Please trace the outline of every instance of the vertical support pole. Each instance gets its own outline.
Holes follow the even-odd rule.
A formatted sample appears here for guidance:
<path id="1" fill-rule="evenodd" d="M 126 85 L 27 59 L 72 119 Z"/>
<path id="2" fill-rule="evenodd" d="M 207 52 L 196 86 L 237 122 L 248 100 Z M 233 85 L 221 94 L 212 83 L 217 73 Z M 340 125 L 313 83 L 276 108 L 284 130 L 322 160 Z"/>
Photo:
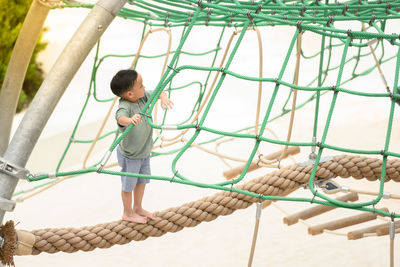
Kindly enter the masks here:
<path id="1" fill-rule="evenodd" d="M 75 74 L 104 31 L 110 24 L 128 0 L 99 0 L 77 30 L 58 58 L 53 67 L 42 84 L 37 94 L 33 100 L 4 155 L 4 159 L 17 166 L 24 167 L 45 125 L 59 100 Z M 10 199 L 16 187 L 18 180 L 9 175 L 4 173 L 0 173 L 0 197 Z M 0 224 L 4 216 L 4 211 L 0 211 Z"/>
<path id="2" fill-rule="evenodd" d="M 9 142 L 13 119 L 16 109 L 20 93 L 25 77 L 28 66 L 38 38 L 49 11 L 49 7 L 45 5 L 37 0 L 34 0 L 32 3 L 26 16 L 15 44 L 7 69 L 0 94 L 0 156 L 2 156 L 6 150 Z"/>
<path id="3" fill-rule="evenodd" d="M 260 195 L 258 200 L 256 212 L 256 220 L 253 235 L 253 237 L 251 249 L 248 263 L 248 267 L 251 267 L 252 265 L 255 248 L 258 232 L 259 227 L 259 223 L 261 215 L 262 205 L 262 195 Z"/>
<path id="4" fill-rule="evenodd" d="M 394 246 L 395 230 L 394 213 L 392 213 L 391 216 L 391 220 L 389 228 L 390 244 L 390 266 L 393 267 L 394 267 Z"/>

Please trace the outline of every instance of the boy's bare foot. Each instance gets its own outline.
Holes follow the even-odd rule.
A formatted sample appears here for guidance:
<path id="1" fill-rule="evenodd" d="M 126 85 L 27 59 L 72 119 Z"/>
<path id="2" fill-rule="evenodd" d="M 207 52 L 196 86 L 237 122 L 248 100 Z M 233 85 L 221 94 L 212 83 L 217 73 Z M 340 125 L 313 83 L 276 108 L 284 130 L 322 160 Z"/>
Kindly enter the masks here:
<path id="1" fill-rule="evenodd" d="M 134 209 L 135 213 L 139 214 L 139 215 L 143 216 L 152 220 L 156 220 L 157 218 L 154 214 L 148 211 L 141 208 L 142 209 Z"/>
<path id="2" fill-rule="evenodd" d="M 128 214 L 124 213 L 122 217 L 122 220 L 131 222 L 143 224 L 147 222 L 147 218 L 140 215 L 136 213 Z"/>

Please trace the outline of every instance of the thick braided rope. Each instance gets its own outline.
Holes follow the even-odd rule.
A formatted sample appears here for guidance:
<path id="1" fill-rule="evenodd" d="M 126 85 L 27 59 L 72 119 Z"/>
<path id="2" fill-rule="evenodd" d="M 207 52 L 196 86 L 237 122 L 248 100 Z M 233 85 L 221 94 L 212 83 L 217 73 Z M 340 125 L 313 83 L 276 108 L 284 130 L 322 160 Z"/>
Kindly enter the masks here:
<path id="1" fill-rule="evenodd" d="M 148 237 L 156 237 L 161 236 L 168 232 L 176 232 L 186 227 L 193 227 L 204 221 L 209 222 L 220 216 L 226 216 L 238 209 L 245 209 L 258 200 L 251 197 L 236 193 L 224 191 L 181 206 L 167 209 L 156 213 L 158 220 L 150 221 L 146 224 L 140 224 L 118 221 L 79 228 L 44 229 L 31 231 L 35 236 L 35 242 L 32 253 L 34 255 L 44 252 L 53 253 L 61 251 L 71 253 L 79 250 L 90 251 L 96 248 L 108 248 L 115 244 L 125 244 L 133 240 L 138 241 L 144 240 Z M 264 195 L 285 195 L 285 191 L 293 190 L 309 180 L 312 166 L 304 166 L 292 165 L 250 181 L 236 188 Z M 327 178 L 338 176 L 345 178 L 352 176 L 357 179 L 365 178 L 372 181 L 380 178 L 382 160 L 373 158 L 345 155 L 335 156 L 332 161 L 323 162 L 319 166 L 316 174 L 316 178 Z M 400 160 L 389 160 L 387 163 L 386 180 L 400 181 Z"/>

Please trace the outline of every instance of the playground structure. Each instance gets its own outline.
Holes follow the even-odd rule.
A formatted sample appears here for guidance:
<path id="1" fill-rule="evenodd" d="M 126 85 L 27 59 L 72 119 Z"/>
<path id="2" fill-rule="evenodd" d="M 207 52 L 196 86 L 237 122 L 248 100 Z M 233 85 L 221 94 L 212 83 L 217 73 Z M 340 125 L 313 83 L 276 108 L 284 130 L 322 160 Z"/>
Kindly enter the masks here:
<path id="1" fill-rule="evenodd" d="M 162 75 L 151 100 L 143 111 L 143 116 L 147 118 L 153 117 L 152 126 L 159 131 L 155 148 L 163 148 L 181 143 L 172 166 L 172 176 L 153 176 L 149 178 L 203 187 L 207 187 L 225 191 L 206 201 L 212 205 L 221 202 L 225 204 L 215 207 L 218 212 L 197 202 L 157 214 L 163 218 L 162 222 L 139 232 L 140 226 L 118 222 L 114 222 L 104 227 L 115 231 L 99 230 L 100 225 L 93 227 L 95 233 L 101 233 L 102 241 L 92 245 L 93 233 L 72 230 L 79 238 L 63 229 L 34 231 L 34 244 L 31 253 L 66 251 L 91 250 L 97 247 L 108 247 L 115 243 L 122 244 L 132 240 L 141 240 L 149 236 L 157 236 L 169 231 L 174 232 L 186 226 L 194 226 L 202 220 L 209 221 L 220 215 L 228 215 L 236 209 L 245 207 L 255 202 L 260 206 L 262 201 L 279 200 L 304 201 L 338 207 L 350 208 L 391 217 L 392 235 L 394 235 L 394 220 L 398 215 L 387 210 L 375 208 L 381 198 L 386 197 L 383 187 L 385 179 L 398 180 L 398 160 L 388 161 L 388 156 L 397 158 L 399 154 L 389 148 L 391 127 L 398 95 L 399 52 L 390 58 L 384 58 L 383 51 L 380 58 L 376 56 L 377 48 L 386 45 L 398 47 L 398 34 L 385 34 L 386 23 L 398 16 L 397 3 L 370 3 L 363 1 L 345 4 L 313 2 L 299 4 L 270 1 L 245 3 L 188 1 L 178 2 L 176 8 L 191 12 L 181 12 L 163 7 L 164 1 L 160 1 L 160 6 L 156 7 L 143 1 L 134 1 L 135 5 L 149 12 L 124 9 L 118 14 L 123 17 L 131 16 L 152 27 L 164 27 L 147 31 L 143 28 L 143 43 L 149 34 L 158 31 L 170 33 L 169 27 L 184 27 L 178 46 L 172 54 L 170 44 L 166 53 Z M 363 97 L 387 98 L 391 105 L 385 144 L 382 150 L 356 150 L 325 143 L 338 94 L 347 93 Z M 178 171 L 176 164 L 189 147 L 202 145 L 195 140 L 203 131 L 232 138 L 242 138 L 254 141 L 250 152 L 245 160 L 226 156 L 222 157 L 224 161 L 233 160 L 244 164 L 224 174 L 229 180 L 212 184 L 194 181 Z M 231 70 L 230 66 L 241 43 L 248 31 L 254 31 L 260 37 L 258 28 L 287 25 L 294 29 L 286 56 L 279 73 L 272 77 L 262 74 L 262 60 L 253 60 L 259 63 L 259 75 L 245 75 Z M 250 129 L 229 131 L 209 127 L 205 122 L 215 99 L 227 76 L 258 83 L 259 87 L 254 124 Z M 158 125 L 155 113 L 157 96 L 164 90 L 173 93 L 172 81 L 189 70 L 206 73 L 215 80 L 200 82 L 200 90 L 192 114 L 182 122 L 166 126 L 167 114 Z M 289 125 L 293 125 L 294 111 L 307 102 L 316 101 L 316 107 L 313 134 L 309 136 L 312 142 L 299 142 L 291 140 L 289 129 L 286 140 L 277 137 L 271 138 L 265 135 L 276 95 L 285 87 L 293 104 L 291 108 L 283 108 L 278 118 L 289 112 L 293 117 Z M 182 49 L 192 29 L 197 25 L 235 29 L 219 66 L 214 60 L 210 66 L 181 65 L 179 59 Z M 326 182 L 334 176 L 364 178 L 380 181 L 379 192 L 375 200 L 365 203 L 349 203 L 333 199 L 321 193 L 322 188 L 330 193 L 326 183 L 321 186 L 319 178 Z M 90 167 L 86 167 L 86 159 L 82 170 L 60 172 L 61 161 L 54 174 L 35 175 L 26 172 L 19 167 L 25 164 L 15 160 L 6 152 L 3 163 L 18 175 L 22 173 L 31 181 L 94 172 L 116 175 L 121 173 L 107 170 L 108 157 L 125 133 L 117 137 L 101 161 Z M 321 36 L 321 50 L 316 55 L 320 60 L 318 76 L 311 83 L 303 86 L 299 84 L 302 35 L 311 32 Z M 310 162 L 302 166 L 285 168 L 248 184 L 234 186 L 242 181 L 248 172 L 258 167 L 278 167 L 290 150 L 293 154 L 299 151 L 290 147 L 303 147 L 311 149 Z M 348 81 L 369 73 L 377 68 L 381 75 L 385 92 L 373 93 L 349 89 L 344 86 Z M 317 127 L 321 121 L 318 111 L 318 103 L 323 93 L 332 94 L 332 102 L 321 135 L 317 136 Z M 350 157 L 322 158 L 323 149 L 328 149 L 355 154 L 382 155 L 382 162 L 374 158 Z M 343 69 L 349 61 L 347 53 L 350 48 L 355 48 L 358 54 L 349 57 L 354 62 L 353 76 L 342 82 Z M 259 151 L 259 146 L 263 143 L 281 144 L 284 148 L 272 156 L 263 156 Z M 309 185 L 313 198 L 292 198 L 285 196 L 304 184 Z M 325 52 L 331 59 L 334 46 L 341 51 L 341 59 L 337 66 L 324 65 Z M 359 30 L 334 28 L 334 23 L 346 20 L 360 20 Z M 264 111 L 264 118 L 260 114 L 263 86 L 269 85 L 273 92 Z M 366 56 L 374 57 L 375 63 L 361 73 L 356 73 L 359 61 Z M 395 64 L 395 72 L 385 76 L 381 69 L 381 64 L 391 59 Z M 291 81 L 284 78 L 286 67 L 294 54 L 296 59 L 292 61 L 294 73 Z M 296 95 L 300 92 L 313 92 L 312 96 L 302 104 L 296 103 Z M 328 72 L 337 69 L 334 84 L 324 85 Z M 166 137 L 161 134 L 169 130 L 178 131 L 178 136 Z M 99 24 L 96 29 L 101 33 L 105 28 L 105 24 Z M 95 62 L 93 77 L 100 64 L 101 59 Z M 75 139 L 73 133 L 68 146 L 80 141 Z M 135 66 L 140 54 L 140 48 L 131 66 Z M 218 53 L 220 44 L 218 43 L 210 53 Z M 67 236 L 63 239 L 55 238 L 50 232 L 56 232 L 55 236 Z M 189 132 L 190 138 L 183 140 L 184 132 Z M 332 184 L 336 191 L 347 191 Z M 190 209 L 195 214 L 201 213 L 198 217 L 187 213 Z M 100 130 L 95 139 L 103 139 Z M 365 233 L 374 233 L 376 229 L 367 229 Z M 170 215 L 183 213 L 183 217 Z M 368 220 L 371 215 L 357 221 Z M 207 89 L 201 85 L 212 84 Z M 21 128 L 17 134 L 26 131 Z M 311 228 L 312 233 L 320 232 Z M 197 210 L 192 207 L 203 207 Z M 67 243 L 72 240 L 77 243 Z"/>

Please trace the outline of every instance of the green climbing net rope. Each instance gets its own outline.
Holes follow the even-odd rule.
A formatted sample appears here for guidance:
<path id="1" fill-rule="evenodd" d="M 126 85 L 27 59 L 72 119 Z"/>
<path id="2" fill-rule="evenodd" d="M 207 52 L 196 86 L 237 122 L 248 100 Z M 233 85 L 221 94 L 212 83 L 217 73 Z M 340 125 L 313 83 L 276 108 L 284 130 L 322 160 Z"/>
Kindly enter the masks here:
<path id="1" fill-rule="evenodd" d="M 175 50 L 167 52 L 170 57 L 168 66 L 159 81 L 151 97 L 142 111 L 142 115 L 153 128 L 162 132 L 171 129 L 178 131 L 191 130 L 191 137 L 183 145 L 165 152 L 152 152 L 152 157 L 166 154 L 175 155 L 171 168 L 174 177 L 141 175 L 108 170 L 104 168 L 109 156 L 119 143 L 134 126 L 130 126 L 122 133 L 111 131 L 99 137 L 100 140 L 115 133 L 114 140 L 103 159 L 90 167 L 78 170 L 66 172 L 59 171 L 68 150 L 72 143 L 91 143 L 95 140 L 75 140 L 76 131 L 91 95 L 97 102 L 109 102 L 113 99 L 101 99 L 96 96 L 96 73 L 107 59 L 138 56 L 140 58 L 162 58 L 167 54 L 151 55 L 107 55 L 99 58 L 100 41 L 97 48 L 88 95 L 65 151 L 60 160 L 54 176 L 59 177 L 96 172 L 113 175 L 121 175 L 141 177 L 219 190 L 232 191 L 254 197 L 259 198 L 257 194 L 230 187 L 243 180 L 261 144 L 265 143 L 312 148 L 314 163 L 308 186 L 315 198 L 302 198 L 266 196 L 262 199 L 311 202 L 378 213 L 387 216 L 392 216 L 387 212 L 375 208 L 375 204 L 382 200 L 387 160 L 389 156 L 399 158 L 400 154 L 390 150 L 389 146 L 396 103 L 400 102 L 399 85 L 400 48 L 399 33 L 386 33 L 387 24 L 392 20 L 400 18 L 400 1 L 365 1 L 361 0 L 341 2 L 317 1 L 283 1 L 279 0 L 263 1 L 195 1 L 191 0 L 171 1 L 162 0 L 148 1 L 128 1 L 131 6 L 120 11 L 120 17 L 143 23 L 143 40 L 147 27 L 177 28 L 182 29 L 179 43 Z M 338 201 L 318 192 L 315 187 L 315 174 L 324 149 L 356 154 L 381 155 L 383 160 L 378 197 L 372 201 L 361 203 L 346 203 Z M 390 111 L 387 126 L 384 147 L 378 150 L 351 149 L 328 144 L 326 140 L 338 97 L 343 94 L 347 94 L 371 98 L 387 98 L 390 103 Z M 213 134 L 219 137 L 198 143 L 198 145 L 212 143 L 224 137 L 230 137 L 254 140 L 254 144 L 241 174 L 233 180 L 210 184 L 195 181 L 177 171 L 177 163 L 198 138 L 202 131 Z M 250 127 L 233 131 L 225 131 L 207 126 L 206 120 L 226 77 L 233 77 L 240 80 L 272 85 L 272 93 L 261 121 L 257 126 L 257 132 L 245 133 Z M 287 26 L 292 27 L 294 31 L 283 62 L 276 76 L 270 77 L 245 75 L 231 70 L 231 65 L 248 28 L 276 27 Z M 312 142 L 283 141 L 265 136 L 267 125 L 273 121 L 292 111 L 287 105 L 294 89 L 300 92 L 310 92 L 311 96 L 296 105 L 295 110 L 304 107 L 307 103 L 315 102 Z M 300 85 L 285 78 L 285 73 L 300 37 L 305 33 L 310 33 L 320 36 L 320 51 L 308 56 L 301 50 L 302 59 L 319 59 L 318 71 L 313 79 L 306 85 Z M 154 123 L 151 118 L 158 98 L 162 91 L 166 91 L 170 95 L 179 90 L 183 90 L 193 86 L 199 87 L 193 109 L 183 121 L 172 125 L 165 125 L 167 115 L 165 112 L 161 123 Z M 367 76 L 381 64 L 394 60 L 393 86 L 388 85 L 385 77 L 381 74 L 386 92 L 374 93 L 346 88 L 347 83 L 361 76 Z M 214 49 L 195 53 L 182 50 L 184 45 L 194 28 L 206 26 L 222 33 Z M 222 67 L 216 66 L 216 59 L 221 48 L 221 41 L 227 28 L 243 29 L 237 32 L 237 38 Z M 211 66 L 187 65 L 180 64 L 180 58 L 183 54 L 194 56 L 212 55 Z M 204 81 L 193 80 L 187 84 L 177 87 L 172 86 L 173 80 L 190 71 L 207 74 Z M 321 136 L 317 136 L 317 128 L 321 124 L 320 107 L 320 100 L 323 94 L 331 95 L 330 105 Z M 272 111 L 276 104 L 277 94 L 283 88 L 292 88 L 288 94 L 287 99 L 278 115 L 272 117 Z M 195 116 L 204 100 L 211 74 L 219 74 L 216 84 L 200 115 Z M 360 62 L 365 57 L 374 55 L 377 51 L 381 52 L 376 64 L 361 69 Z M 62 8 L 92 8 L 92 4 L 66 3 Z M 37 181 L 49 178 L 50 174 L 29 176 L 29 181 Z M 394 55 L 386 56 L 385 51 L 387 45 L 397 50 Z M 327 76 L 335 70 L 334 84 L 327 84 Z M 346 23 L 358 22 L 358 28 L 345 29 Z M 348 56 L 349 48 L 357 52 L 352 56 Z M 345 66 L 349 78 L 343 78 Z M 158 136 L 154 142 L 160 141 Z M 341 60 L 335 62 L 334 58 Z M 400 214 L 394 214 L 398 218 Z"/>

